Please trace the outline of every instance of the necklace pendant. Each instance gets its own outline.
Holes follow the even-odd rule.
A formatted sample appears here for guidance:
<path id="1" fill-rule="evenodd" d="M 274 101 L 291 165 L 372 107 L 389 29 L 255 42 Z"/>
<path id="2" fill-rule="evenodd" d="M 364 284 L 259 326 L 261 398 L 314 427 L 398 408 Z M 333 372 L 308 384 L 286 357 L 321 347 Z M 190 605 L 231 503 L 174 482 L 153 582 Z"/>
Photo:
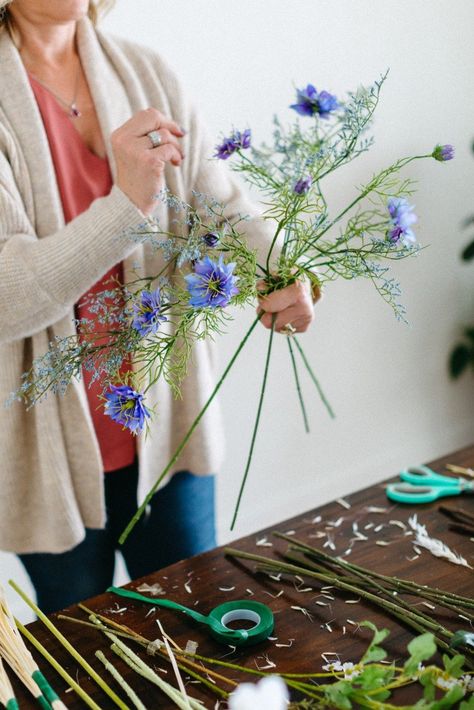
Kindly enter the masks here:
<path id="1" fill-rule="evenodd" d="M 70 115 L 72 118 L 76 118 L 81 116 L 81 113 L 77 107 L 75 103 L 72 103 L 70 107 Z"/>

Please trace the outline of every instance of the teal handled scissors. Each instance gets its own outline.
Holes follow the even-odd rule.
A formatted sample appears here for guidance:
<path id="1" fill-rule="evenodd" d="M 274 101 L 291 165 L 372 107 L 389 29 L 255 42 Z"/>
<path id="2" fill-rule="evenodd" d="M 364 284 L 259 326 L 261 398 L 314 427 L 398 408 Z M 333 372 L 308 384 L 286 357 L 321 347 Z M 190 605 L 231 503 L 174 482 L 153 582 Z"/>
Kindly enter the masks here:
<path id="1" fill-rule="evenodd" d="M 443 476 L 424 466 L 408 467 L 400 473 L 401 482 L 387 485 L 386 492 L 388 498 L 396 502 L 414 504 L 431 502 L 442 497 L 459 495 L 463 493 L 474 493 L 474 482 L 466 479 Z"/>

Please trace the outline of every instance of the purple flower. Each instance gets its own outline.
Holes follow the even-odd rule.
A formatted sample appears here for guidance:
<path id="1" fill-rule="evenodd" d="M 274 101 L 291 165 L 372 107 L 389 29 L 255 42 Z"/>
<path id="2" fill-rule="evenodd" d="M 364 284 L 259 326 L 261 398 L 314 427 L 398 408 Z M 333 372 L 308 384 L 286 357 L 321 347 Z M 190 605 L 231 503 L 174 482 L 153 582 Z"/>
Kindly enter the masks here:
<path id="1" fill-rule="evenodd" d="M 213 261 L 207 256 L 195 263 L 194 273 L 186 276 L 185 278 L 190 296 L 189 304 L 196 308 L 202 308 L 209 307 L 214 308 L 227 306 L 232 297 L 239 292 L 236 283 L 238 279 L 233 273 L 236 264 L 232 263 L 224 264 L 222 254 L 217 262 Z"/>
<path id="2" fill-rule="evenodd" d="M 317 114 L 322 118 L 327 118 L 331 112 L 339 108 L 339 104 L 335 95 L 333 95 L 326 91 L 318 93 L 316 89 L 312 84 L 308 84 L 306 88 L 297 90 L 297 102 L 289 107 L 293 109 L 299 114 L 303 116 L 313 116 Z"/>
<path id="3" fill-rule="evenodd" d="M 211 248 L 213 248 L 219 243 L 220 237 L 219 233 L 215 232 L 210 232 L 208 233 L 203 235 L 202 238 L 206 245 L 210 247 Z"/>
<path id="4" fill-rule="evenodd" d="M 438 144 L 433 151 L 432 156 L 435 159 L 441 162 L 445 162 L 450 160 L 454 158 L 454 148 L 451 144 L 440 145 Z"/>
<path id="5" fill-rule="evenodd" d="M 312 184 L 312 177 L 309 175 L 304 178 L 300 178 L 295 184 L 292 190 L 297 194 L 302 195 L 307 193 L 310 189 Z"/>
<path id="6" fill-rule="evenodd" d="M 160 287 L 153 291 L 143 290 L 140 295 L 141 297 L 140 302 L 133 305 L 134 318 L 132 324 L 133 328 L 142 336 L 146 336 L 157 332 L 161 322 L 167 321 L 166 316 L 160 314 L 161 304 L 161 296 Z"/>
<path id="7" fill-rule="evenodd" d="M 115 386 L 111 385 L 111 391 L 105 395 L 106 401 L 104 413 L 109 416 L 115 421 L 127 428 L 135 434 L 140 433 L 143 429 L 146 418 L 150 418 L 150 413 L 146 406 L 142 403 L 143 395 L 135 391 L 130 387 L 126 385 Z"/>
<path id="8" fill-rule="evenodd" d="M 392 228 L 388 231 L 388 239 L 396 244 L 399 240 L 406 246 L 410 246 L 416 243 L 416 238 L 410 226 L 417 221 L 417 217 L 413 212 L 414 206 L 409 203 L 406 198 L 398 197 L 393 197 L 388 200 L 387 206 L 391 219 Z"/>
<path id="9" fill-rule="evenodd" d="M 251 129 L 246 129 L 242 133 L 239 131 L 235 131 L 229 138 L 225 138 L 221 145 L 216 146 L 216 151 L 214 157 L 224 160 L 228 159 L 233 153 L 239 150 L 249 148 L 251 143 Z"/>

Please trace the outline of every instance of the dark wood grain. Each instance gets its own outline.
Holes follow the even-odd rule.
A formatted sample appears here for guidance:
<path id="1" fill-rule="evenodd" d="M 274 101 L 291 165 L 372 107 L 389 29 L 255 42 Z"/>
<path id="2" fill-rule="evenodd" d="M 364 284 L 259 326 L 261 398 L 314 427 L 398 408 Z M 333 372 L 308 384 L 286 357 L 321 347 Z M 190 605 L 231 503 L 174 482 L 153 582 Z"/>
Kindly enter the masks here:
<path id="1" fill-rule="evenodd" d="M 212 551 L 175 564 L 127 586 L 134 589 L 144 581 L 150 584 L 159 582 L 173 600 L 207 613 L 217 604 L 234 599 L 252 599 L 268 604 L 275 613 L 277 642 L 269 640 L 255 647 L 234 653 L 226 658 L 252 668 L 275 662 L 275 672 L 308 672 L 321 670 L 323 652 L 336 652 L 342 661 L 356 661 L 364 652 L 370 633 L 351 623 L 369 619 L 378 626 L 390 628 L 392 633 L 386 645 L 390 658 L 399 659 L 412 636 L 409 630 L 367 603 L 347 604 L 348 596 L 336 592 L 334 601 L 322 597 L 319 585 L 313 584 L 313 591 L 300 593 L 293 583 L 273 580 L 255 572 L 253 563 L 242 563 L 226 558 L 221 547 Z M 331 554 L 340 555 L 350 548 L 349 560 L 387 574 L 393 574 L 461 594 L 473 596 L 473 571 L 433 557 L 425 550 L 415 561 L 411 537 L 390 520 L 406 521 L 415 511 L 432 536 L 439 537 L 474 565 L 474 544 L 469 538 L 448 529 L 450 521 L 437 510 L 441 502 L 420 506 L 396 505 L 388 501 L 382 483 L 344 497 L 351 506 L 348 510 L 336 501 L 281 523 L 275 527 L 318 547 L 325 541 L 316 537 L 318 531 L 331 532 L 336 548 Z M 86 602 L 90 608 L 134 629 L 151 640 L 160 635 L 155 620 L 158 616 L 166 631 L 183 647 L 189 638 L 198 642 L 200 653 L 218 658 L 227 655 L 230 649 L 212 640 L 204 630 L 192 621 L 172 611 L 160 610 L 149 614 L 150 607 L 103 594 Z M 93 653 L 100 648 L 117 666 L 149 708 L 164 709 L 173 707 L 158 689 L 136 675 L 110 652 L 108 643 L 96 632 L 59 620 L 53 613 L 52 620 L 91 664 L 114 686 Z M 39 621 L 28 625 L 32 632 L 104 710 L 115 706 L 65 651 Z M 286 549 L 286 543 L 272 537 L 270 528 L 233 542 L 233 547 L 270 556 Z M 66 685 L 34 650 L 35 658 L 68 707 L 80 709 L 86 706 L 73 692 L 66 692 Z M 446 462 L 474 468 L 474 445 L 428 464 L 435 470 L 444 474 Z M 208 708 L 214 708 L 215 696 L 196 685 L 188 685 L 189 693 L 202 700 Z M 15 683 L 21 708 L 36 707 L 33 700 Z M 458 628 L 462 622 L 440 609 L 440 621 L 453 629 Z M 369 539 L 352 543 L 354 521 Z M 456 501 L 459 506 L 473 514 L 473 498 L 465 497 Z M 165 662 L 151 659 L 154 668 L 169 670 L 162 676 L 173 681 L 172 674 Z M 71 607 L 67 612 L 82 619 L 86 617 L 78 607 Z M 386 507 L 387 513 L 371 513 L 366 509 L 371 506 Z M 403 701 L 408 703 L 414 698 L 413 689 L 404 692 Z M 273 547 L 256 545 L 265 536 Z M 311 613 L 310 618 L 292 607 L 303 607 Z M 241 681 L 238 674 L 232 672 L 228 676 Z M 390 542 L 387 546 L 376 545 L 380 540 Z M 364 525 L 375 523 L 369 530 L 364 530 Z M 274 643 L 292 644 L 278 648 Z M 321 515 L 321 523 L 312 522 Z M 232 592 L 219 590 L 232 587 Z M 329 604 L 322 607 L 317 601 Z"/>

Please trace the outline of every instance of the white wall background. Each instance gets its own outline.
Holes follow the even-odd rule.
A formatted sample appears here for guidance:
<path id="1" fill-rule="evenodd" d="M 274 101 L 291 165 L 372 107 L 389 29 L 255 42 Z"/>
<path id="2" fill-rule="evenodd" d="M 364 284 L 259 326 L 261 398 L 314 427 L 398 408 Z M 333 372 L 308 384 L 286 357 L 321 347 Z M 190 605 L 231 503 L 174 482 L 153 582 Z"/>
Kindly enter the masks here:
<path id="1" fill-rule="evenodd" d="M 399 324 L 368 283 L 337 283 L 328 287 L 312 331 L 301 340 L 336 411 L 338 419 L 330 421 L 308 381 L 304 384 L 313 432 L 304 435 L 285 342 L 278 338 L 254 461 L 236 529 L 230 534 L 229 525 L 249 442 L 263 364 L 266 333 L 262 330 L 248 347 L 222 392 L 228 443 L 227 462 L 219 478 L 218 513 L 220 542 L 242 535 L 392 475 L 405 465 L 425 461 L 474 442 L 474 379 L 470 374 L 454 384 L 447 378 L 447 356 L 463 325 L 474 322 L 473 266 L 462 265 L 458 254 L 470 235 L 459 227 L 463 217 L 474 212 L 474 160 L 469 147 L 474 136 L 473 107 L 474 83 L 473 0 L 288 0 L 133 0 L 120 0 L 102 24 L 110 31 L 155 48 L 172 64 L 202 109 L 212 135 L 227 131 L 232 125 L 252 128 L 255 141 L 269 139 L 273 112 L 292 120 L 294 114 L 286 108 L 294 99 L 294 87 L 311 82 L 340 96 L 360 83 L 369 83 L 390 67 L 374 129 L 376 144 L 370 153 L 348 169 L 340 171 L 332 186 L 333 204 L 348 203 L 356 186 L 397 157 L 428 151 L 438 142 L 456 145 L 456 160 L 444 165 L 430 161 L 415 164 L 408 174 L 420 180 L 416 199 L 419 242 L 429 246 L 418 258 L 400 263 L 396 272 L 401 281 L 410 327 Z M 250 321 L 250 314 L 239 314 L 229 334 L 221 340 L 221 360 L 224 365 Z M 12 556 L 0 554 L 1 579 L 12 575 L 23 582 L 21 570 Z"/>

